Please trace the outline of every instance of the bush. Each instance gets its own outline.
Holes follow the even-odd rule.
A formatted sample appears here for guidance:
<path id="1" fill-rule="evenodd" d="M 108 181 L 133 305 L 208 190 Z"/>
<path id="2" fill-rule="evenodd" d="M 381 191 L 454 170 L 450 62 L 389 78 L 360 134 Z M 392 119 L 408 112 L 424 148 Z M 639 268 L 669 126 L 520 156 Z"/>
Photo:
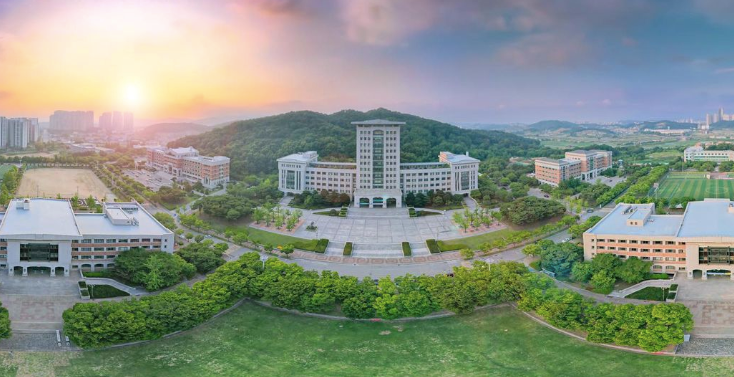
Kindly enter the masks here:
<path id="1" fill-rule="evenodd" d="M 87 271 L 83 272 L 84 277 L 89 278 L 111 278 L 112 276 L 112 272 L 108 270 L 103 270 L 101 271 Z"/>
<path id="2" fill-rule="evenodd" d="M 345 245 L 343 252 L 343 256 L 350 256 L 352 255 L 353 247 L 353 243 L 351 242 L 346 242 Z"/>
<path id="3" fill-rule="evenodd" d="M 412 251 L 409 242 L 402 242 L 402 247 L 403 255 L 406 257 L 408 257 L 412 255 Z"/>
<path id="4" fill-rule="evenodd" d="M 203 274 L 213 270 L 224 263 L 222 256 L 223 253 L 220 248 L 216 248 L 210 243 L 191 243 L 180 249 L 175 253 L 189 263 L 196 267 L 196 271 Z"/>
<path id="5" fill-rule="evenodd" d="M 472 249 L 468 248 L 464 248 L 460 250 L 460 254 L 465 260 L 469 260 L 475 257 L 475 253 Z"/>
<path id="6" fill-rule="evenodd" d="M 329 239 L 319 239 L 313 251 L 319 253 L 325 253 L 329 243 Z"/>
<path id="7" fill-rule="evenodd" d="M 649 275 L 649 279 L 647 280 L 666 280 L 670 279 L 670 276 L 668 274 L 664 273 L 654 273 Z"/>
<path id="8" fill-rule="evenodd" d="M 675 300 L 677 293 L 676 291 L 669 291 L 667 297 L 668 300 Z"/>
<path id="9" fill-rule="evenodd" d="M 121 278 L 135 284 L 143 285 L 148 291 L 153 291 L 165 288 L 173 285 L 179 282 L 183 279 L 193 277 L 196 272 L 196 267 L 183 259 L 178 255 L 168 253 L 160 251 L 152 251 L 141 249 L 132 249 L 130 250 L 121 252 L 115 260 L 115 266 L 114 273 Z"/>
<path id="10" fill-rule="evenodd" d="M 79 288 L 83 288 L 81 289 L 87 288 L 87 283 L 84 281 L 79 281 L 78 284 Z"/>
<path id="11" fill-rule="evenodd" d="M 678 288 L 678 284 L 672 284 L 669 289 L 669 291 L 674 292 L 676 292 Z"/>
<path id="12" fill-rule="evenodd" d="M 441 252 L 441 251 L 435 239 L 427 239 L 426 242 L 426 244 L 431 254 L 437 254 Z"/>

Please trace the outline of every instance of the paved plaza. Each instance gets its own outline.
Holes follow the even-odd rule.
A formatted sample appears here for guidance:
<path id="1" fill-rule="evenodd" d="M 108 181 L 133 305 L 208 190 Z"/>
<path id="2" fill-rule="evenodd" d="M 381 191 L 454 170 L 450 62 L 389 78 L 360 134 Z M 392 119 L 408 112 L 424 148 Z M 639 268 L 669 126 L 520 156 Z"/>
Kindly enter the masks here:
<path id="1" fill-rule="evenodd" d="M 13 331 L 44 331 L 61 329 L 63 324 L 62 317 L 63 311 L 71 307 L 80 300 L 76 281 L 80 280 L 78 271 L 73 271 L 70 277 L 51 277 L 47 275 L 9 276 L 4 271 L 0 273 L 0 302 L 8 309 Z"/>
<path id="2" fill-rule="evenodd" d="M 688 279 L 682 274 L 676 278 L 675 283 L 679 284 L 677 301 L 687 306 L 693 315 L 695 324 L 692 334 L 699 337 L 717 337 L 734 338 L 734 282 L 727 277 L 711 277 L 707 280 L 695 279 Z"/>
<path id="3" fill-rule="evenodd" d="M 297 229 L 294 236 L 304 238 L 326 238 L 334 242 L 348 242 L 370 244 L 393 244 L 405 241 L 409 242 L 420 243 L 428 239 L 448 239 L 461 237 L 458 228 L 452 223 L 449 210 L 445 214 L 414 218 L 409 218 L 407 208 L 369 209 L 350 208 L 347 218 L 318 215 L 304 211 L 304 225 Z M 318 232 L 307 231 L 305 227 L 313 222 L 318 228 Z"/>

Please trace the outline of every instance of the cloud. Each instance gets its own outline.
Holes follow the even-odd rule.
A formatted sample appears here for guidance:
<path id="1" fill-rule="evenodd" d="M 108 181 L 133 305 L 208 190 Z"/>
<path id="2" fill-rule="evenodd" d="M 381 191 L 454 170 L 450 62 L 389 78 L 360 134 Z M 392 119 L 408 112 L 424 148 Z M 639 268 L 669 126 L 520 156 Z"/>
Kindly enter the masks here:
<path id="1" fill-rule="evenodd" d="M 693 0 L 693 8 L 715 22 L 723 23 L 729 25 L 734 17 L 734 2 L 727 0 Z"/>
<path id="2" fill-rule="evenodd" d="M 418 0 L 403 0 L 399 1 L 385 0 L 368 0 L 352 1 L 346 0 L 341 3 L 343 7 L 341 14 L 346 30 L 348 38 L 352 41 L 372 45 L 391 45 L 402 41 L 407 37 L 431 27 L 437 19 L 436 8 L 432 6 L 425 6 Z"/>
<path id="3" fill-rule="evenodd" d="M 6 100 L 11 98 L 12 96 L 13 98 L 13 93 L 9 91 L 6 91 L 0 90 L 0 101 Z"/>
<path id="4" fill-rule="evenodd" d="M 721 68 L 714 71 L 715 74 L 723 74 L 734 73 L 734 67 L 728 67 L 726 68 Z"/>
<path id="5" fill-rule="evenodd" d="M 601 101 L 601 104 L 605 106 L 610 106 L 612 103 L 613 102 L 609 99 L 605 99 Z"/>
<path id="6" fill-rule="evenodd" d="M 638 45 L 638 41 L 636 39 L 629 37 L 623 37 L 621 41 L 622 45 L 626 46 L 627 47 L 633 47 Z"/>
<path id="7" fill-rule="evenodd" d="M 579 35 L 565 35 L 546 33 L 534 34 L 522 38 L 499 49 L 496 54 L 497 59 L 502 62 L 510 65 L 526 67 L 535 67 L 562 66 L 573 65 L 582 61 L 588 58 L 590 51 L 583 36 Z"/>
<path id="8" fill-rule="evenodd" d="M 585 106 L 586 104 L 586 102 L 584 101 L 577 101 L 575 105 L 579 107 Z"/>

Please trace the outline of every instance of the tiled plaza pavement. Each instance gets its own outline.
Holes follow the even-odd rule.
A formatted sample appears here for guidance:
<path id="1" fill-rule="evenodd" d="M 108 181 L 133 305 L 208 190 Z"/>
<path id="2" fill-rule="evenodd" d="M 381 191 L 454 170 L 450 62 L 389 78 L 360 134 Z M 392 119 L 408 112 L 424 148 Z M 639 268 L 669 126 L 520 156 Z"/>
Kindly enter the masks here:
<path id="1" fill-rule="evenodd" d="M 295 259 L 305 259 L 325 262 L 364 265 L 402 264 L 439 262 L 444 261 L 461 260 L 461 255 L 457 252 L 452 252 L 437 254 L 433 254 L 425 256 L 417 256 L 406 258 L 369 258 L 349 257 L 319 254 L 311 252 L 296 251 L 291 255 Z"/>
<path id="2" fill-rule="evenodd" d="M 677 301 L 687 306 L 693 315 L 695 324 L 692 333 L 692 337 L 709 337 L 734 338 L 734 281 L 722 277 L 705 280 L 697 279 L 688 279 L 680 274 L 674 281 L 679 285 Z"/>
<path id="3" fill-rule="evenodd" d="M 78 272 L 73 271 L 71 277 L 29 276 L 25 277 L 19 276 L 9 276 L 4 272 L 0 272 L 0 302 L 8 309 L 13 330 L 32 331 L 54 330 L 62 327 L 62 312 L 80 301 L 77 285 L 79 278 Z"/>
<path id="4" fill-rule="evenodd" d="M 318 228 L 318 237 L 329 239 L 334 242 L 377 243 L 423 242 L 427 239 L 436 238 L 445 239 L 459 237 L 458 229 L 449 219 L 441 215 L 417 218 L 364 218 L 358 219 L 333 217 L 318 215 L 306 215 L 305 224 L 314 223 Z M 316 234 L 305 230 L 306 226 L 301 226 L 293 235 L 304 238 L 316 238 Z"/>

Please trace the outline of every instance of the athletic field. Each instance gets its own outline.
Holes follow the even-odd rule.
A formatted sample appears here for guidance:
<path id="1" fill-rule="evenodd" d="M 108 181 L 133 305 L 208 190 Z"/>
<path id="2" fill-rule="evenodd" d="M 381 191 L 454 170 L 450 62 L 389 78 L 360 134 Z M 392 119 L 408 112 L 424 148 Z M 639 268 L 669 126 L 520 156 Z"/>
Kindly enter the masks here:
<path id="1" fill-rule="evenodd" d="M 704 178 L 706 173 L 692 172 L 679 172 L 677 173 L 670 173 L 661 181 L 657 190 L 656 196 L 660 198 L 671 198 L 692 197 L 698 200 L 706 198 L 728 198 L 734 200 L 734 180 L 708 179 Z"/>

